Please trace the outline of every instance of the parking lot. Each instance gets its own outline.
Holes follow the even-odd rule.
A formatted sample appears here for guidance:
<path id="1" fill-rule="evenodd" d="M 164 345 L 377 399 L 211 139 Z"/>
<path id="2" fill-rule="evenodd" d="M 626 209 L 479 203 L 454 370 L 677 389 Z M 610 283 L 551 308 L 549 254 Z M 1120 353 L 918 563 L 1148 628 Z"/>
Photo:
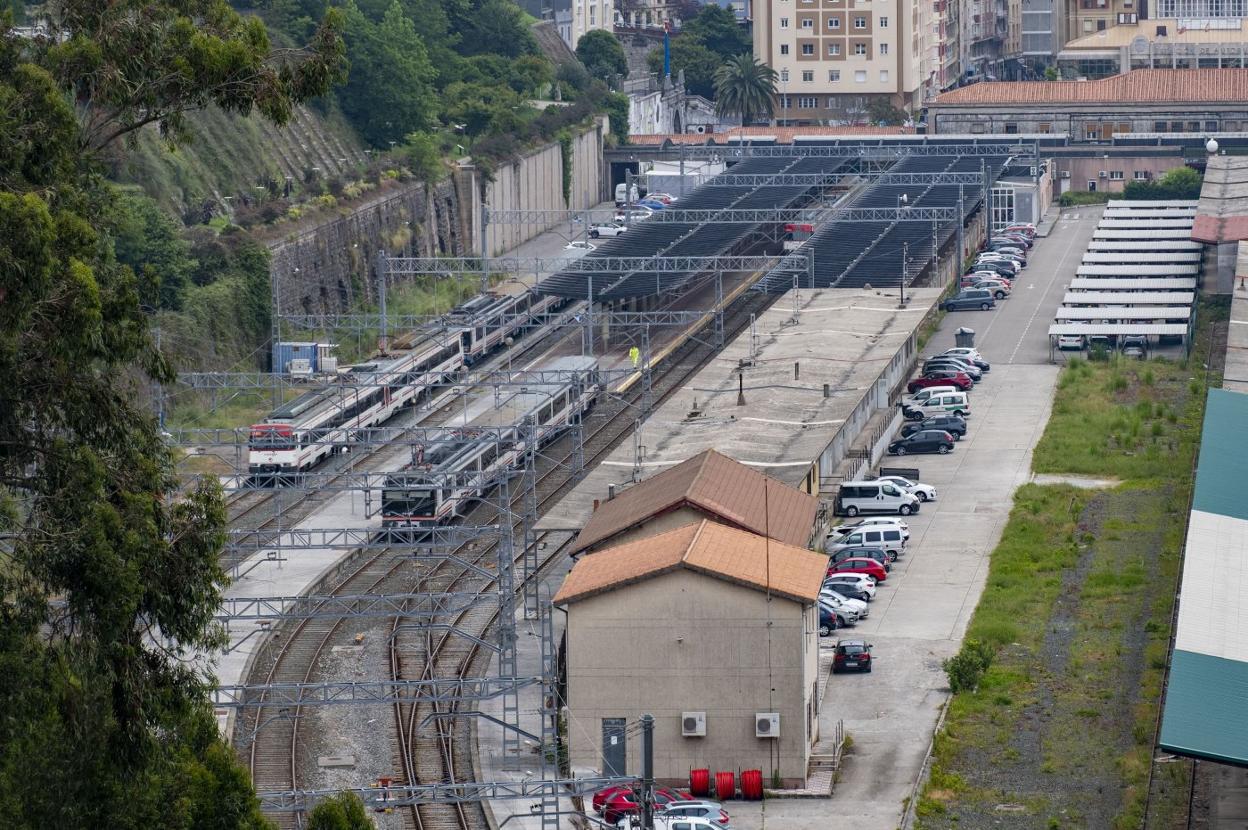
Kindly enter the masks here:
<path id="1" fill-rule="evenodd" d="M 775 799 L 760 803 L 731 803 L 734 828 L 823 828 L 831 814 L 859 830 L 893 830 L 901 824 L 903 801 L 911 795 L 948 689 L 941 662 L 956 652 L 983 587 L 990 555 L 1006 523 L 1014 489 L 1029 480 L 1031 452 L 1047 424 L 1058 368 L 1049 362 L 1047 328 L 1096 225 L 1099 211 L 1085 208 L 1064 215 L 1047 239 L 1038 240 L 1010 296 L 994 310 L 950 313 L 922 355 L 931 355 L 953 346 L 953 331 L 962 325 L 976 329 L 976 347 L 993 368 L 973 390 L 969 431 L 950 455 L 909 455 L 891 464 L 920 469 L 922 481 L 938 488 L 938 500 L 908 519 L 911 535 L 907 554 L 897 561 L 887 581 L 880 585 L 868 619 L 833 636 L 863 638 L 874 645 L 875 672 L 833 676 L 821 715 L 821 729 L 826 736 L 841 718 L 854 744 L 831 801 Z"/>

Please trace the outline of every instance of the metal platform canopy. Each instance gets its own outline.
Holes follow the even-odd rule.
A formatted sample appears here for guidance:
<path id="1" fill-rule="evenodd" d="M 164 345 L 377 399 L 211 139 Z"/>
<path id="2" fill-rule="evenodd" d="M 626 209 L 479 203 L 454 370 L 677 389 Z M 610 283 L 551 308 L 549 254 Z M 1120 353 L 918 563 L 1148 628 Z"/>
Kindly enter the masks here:
<path id="1" fill-rule="evenodd" d="M 1248 613 L 1248 579 L 1243 579 L 1243 563 L 1248 562 L 1248 503 L 1242 497 L 1242 472 L 1248 462 L 1248 449 L 1243 440 L 1243 424 L 1248 422 L 1248 394 L 1212 388 L 1208 393 L 1199 460 L 1187 535 L 1174 646 L 1162 714 L 1158 745 L 1167 752 L 1248 767 Z"/>
<path id="2" fill-rule="evenodd" d="M 1114 230 L 1138 229 L 1142 230 L 1163 229 L 1177 229 L 1184 228 L 1191 229 L 1194 223 L 1194 218 L 1164 218 L 1154 219 L 1129 217 L 1117 218 L 1102 218 L 1098 225 L 1099 229 Z"/>
<path id="3" fill-rule="evenodd" d="M 1121 277 L 1125 278 L 1140 277 L 1175 277 L 1190 276 L 1194 277 L 1199 274 L 1199 265 L 1176 264 L 1172 265 L 1080 265 L 1076 272 L 1078 277 Z"/>
<path id="4" fill-rule="evenodd" d="M 1148 307 L 1102 306 L 1100 307 L 1062 307 L 1056 311 L 1055 318 L 1059 323 L 1066 320 L 1145 321 L 1187 321 L 1191 315 L 1191 308 L 1182 306 L 1154 306 Z"/>
<path id="5" fill-rule="evenodd" d="M 1195 200 L 1108 200 L 1106 209 L 1135 209 L 1142 210 L 1164 208 L 1180 210 L 1197 208 L 1199 203 Z"/>
<path id="6" fill-rule="evenodd" d="M 1179 277 L 1169 278 L 1124 278 L 1086 277 L 1072 279 L 1068 287 L 1072 291 L 1104 292 L 1108 291 L 1121 292 L 1182 291 L 1194 291 L 1196 287 L 1196 279 Z"/>
<path id="7" fill-rule="evenodd" d="M 1188 292 L 1153 291 L 1122 292 L 1118 291 L 1096 291 L 1076 292 L 1072 291 L 1065 294 L 1062 302 L 1063 306 L 1076 306 L 1080 305 L 1095 306 L 1119 306 L 1126 305 L 1138 307 L 1151 305 L 1166 306 L 1190 306 L 1194 299 L 1194 293 Z"/>
<path id="8" fill-rule="evenodd" d="M 1147 241 L 1182 240 L 1191 241 L 1191 226 L 1181 226 L 1176 228 L 1144 228 L 1098 227 L 1093 234 L 1093 240 Z"/>
<path id="9" fill-rule="evenodd" d="M 1166 209 L 1158 208 L 1129 210 L 1125 209 L 1110 208 L 1102 213 L 1102 219 L 1178 219 L 1196 216 L 1196 208 Z"/>
<path id="10" fill-rule="evenodd" d="M 1083 258 L 1083 264 L 1174 264 L 1199 263 L 1202 255 L 1198 252 L 1118 252 L 1088 251 Z"/>
<path id="11" fill-rule="evenodd" d="M 1203 247 L 1202 243 L 1196 242 L 1188 239 L 1148 240 L 1109 240 L 1093 239 L 1088 246 L 1088 252 L 1200 252 Z"/>

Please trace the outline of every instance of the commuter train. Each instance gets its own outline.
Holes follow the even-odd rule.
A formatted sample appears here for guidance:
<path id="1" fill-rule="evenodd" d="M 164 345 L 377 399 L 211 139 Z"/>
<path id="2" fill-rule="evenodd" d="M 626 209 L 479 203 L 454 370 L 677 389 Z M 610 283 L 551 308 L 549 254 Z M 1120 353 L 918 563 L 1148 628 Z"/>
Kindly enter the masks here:
<path id="1" fill-rule="evenodd" d="M 279 478 L 306 471 L 353 439 L 358 431 L 383 424 L 403 406 L 415 402 L 419 396 L 503 344 L 509 336 L 521 334 L 542 322 L 542 316 L 557 310 L 567 300 L 536 296 L 532 291 L 512 295 L 482 294 L 449 313 L 437 330 L 418 332 L 396 342 L 398 347 L 365 363 L 343 369 L 330 382 L 313 388 L 271 412 L 264 422 L 251 426 L 249 440 L 249 471 L 254 478 Z"/>
<path id="2" fill-rule="evenodd" d="M 510 393 L 507 399 L 497 403 L 483 398 L 474 409 L 463 413 L 450 426 L 459 428 L 454 435 L 418 449 L 414 463 L 387 477 L 382 490 L 381 509 L 383 528 L 431 526 L 464 512 L 502 472 L 517 468 L 532 436 L 524 435 L 521 426 L 540 426 L 536 439 L 539 446 L 554 439 L 592 407 L 599 389 L 598 364 L 593 357 L 559 357 L 542 367 L 543 371 L 568 371 L 568 379 L 557 382 L 532 384 Z"/>

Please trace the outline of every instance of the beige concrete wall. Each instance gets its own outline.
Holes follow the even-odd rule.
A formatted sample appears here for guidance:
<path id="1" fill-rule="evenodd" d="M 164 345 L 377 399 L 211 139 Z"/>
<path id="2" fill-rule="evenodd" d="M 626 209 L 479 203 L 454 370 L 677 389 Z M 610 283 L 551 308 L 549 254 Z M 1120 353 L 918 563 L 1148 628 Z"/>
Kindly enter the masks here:
<path id="1" fill-rule="evenodd" d="M 1136 171 L 1146 171 L 1154 180 L 1169 170 L 1184 165 L 1183 158 L 1175 156 L 1143 157 L 1111 157 L 1107 158 L 1099 157 L 1060 157 L 1056 159 L 1056 170 L 1070 170 L 1069 189 L 1081 191 L 1089 189 L 1088 181 L 1096 181 L 1096 191 L 1119 193 L 1123 191 L 1127 182 L 1133 181 Z M 1122 172 L 1122 179 L 1112 179 L 1113 171 Z M 1102 169 L 1108 174 L 1104 179 L 1099 176 Z"/>
<path id="2" fill-rule="evenodd" d="M 602 158 L 608 123 L 604 115 L 593 128 L 572 138 L 573 159 L 569 200 L 565 202 L 563 194 L 563 167 L 562 150 L 558 142 L 552 142 L 513 162 L 497 165 L 492 181 L 485 183 L 485 204 L 491 210 L 536 210 L 557 211 L 589 209 L 607 198 Z M 489 222 L 486 229 L 489 255 L 500 255 L 556 226 L 568 227 L 568 223 L 547 218 L 532 222 Z M 480 193 L 478 189 L 473 212 L 473 250 L 480 252 Z"/>
<path id="3" fill-rule="evenodd" d="M 799 603 L 774 597 L 769 606 L 765 593 L 689 571 L 681 570 L 569 605 L 567 652 L 571 762 L 577 769 L 601 769 L 602 718 L 623 717 L 631 723 L 646 712 L 655 716 L 655 775 L 669 782 L 687 781 L 689 769 L 731 770 L 760 769 L 769 782 L 774 767 L 789 786 L 804 781 L 811 742 L 809 719 L 818 720 L 809 701 L 817 679 L 818 635 L 814 617 Z M 781 713 L 781 738 L 777 740 L 755 738 L 755 713 L 771 711 Z M 687 738 L 681 735 L 681 714 L 687 711 L 706 711 L 707 737 Z M 629 773 L 640 774 L 641 750 L 639 735 L 627 737 L 627 766 Z"/>

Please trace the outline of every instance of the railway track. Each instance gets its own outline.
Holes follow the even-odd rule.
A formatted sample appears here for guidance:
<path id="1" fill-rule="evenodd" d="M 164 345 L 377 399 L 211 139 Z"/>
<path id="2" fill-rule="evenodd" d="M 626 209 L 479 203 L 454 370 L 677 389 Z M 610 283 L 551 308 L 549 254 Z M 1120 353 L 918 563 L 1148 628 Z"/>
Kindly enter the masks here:
<path id="1" fill-rule="evenodd" d="M 498 614 L 496 605 L 482 601 L 426 627 L 403 623 L 407 618 L 396 618 L 389 623 L 389 656 L 391 677 L 402 679 L 479 676 L 489 661 L 477 642 L 485 641 Z M 394 705 L 395 767 L 409 783 L 428 783 L 472 780 L 468 719 L 454 717 L 459 704 L 423 702 Z M 569 435 L 544 448 L 536 480 L 538 514 L 543 514 L 631 432 L 644 391 L 638 383 L 625 394 L 603 399 L 587 417 L 582 447 L 584 467 L 573 473 L 570 463 L 578 451 Z M 336 594 L 471 590 L 479 594 L 493 591 L 493 580 L 481 579 L 473 568 L 451 565 L 451 558 L 425 567 L 382 551 L 350 566 L 330 592 Z M 282 790 L 306 787 L 302 744 L 309 736 L 300 727 L 301 711 L 283 713 L 261 708 L 239 719 L 239 736 L 250 737 L 250 765 L 257 790 Z M 342 635 L 343 618 L 285 623 L 282 637 L 267 640 L 247 682 L 312 682 L 329 645 Z M 689 339 L 669 356 L 652 376 L 651 397 L 656 406 L 697 372 L 718 351 L 712 345 Z M 485 828 L 483 805 L 428 805 L 406 811 L 404 826 L 431 830 Z M 728 309 L 723 317 L 726 340 L 747 328 L 750 318 L 776 301 L 774 296 L 747 293 Z M 493 562 L 495 542 L 456 554 L 471 563 Z M 482 503 L 464 519 L 470 525 L 496 522 L 496 507 Z M 278 814 L 282 827 L 299 827 L 300 815 Z M 543 569 L 563 554 L 556 548 L 540 564 Z M 452 635 L 451 627 L 469 636 Z"/>

